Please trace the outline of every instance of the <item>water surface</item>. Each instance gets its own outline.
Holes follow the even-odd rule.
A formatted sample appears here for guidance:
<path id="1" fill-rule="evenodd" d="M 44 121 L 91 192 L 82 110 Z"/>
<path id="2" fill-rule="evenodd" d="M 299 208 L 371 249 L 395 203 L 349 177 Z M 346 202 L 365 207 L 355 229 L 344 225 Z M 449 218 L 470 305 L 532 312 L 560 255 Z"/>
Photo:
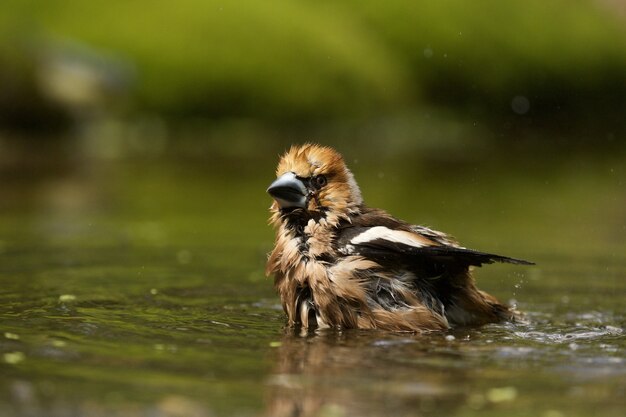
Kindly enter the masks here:
<path id="1" fill-rule="evenodd" d="M 558 161 L 521 159 L 512 156 L 423 160 L 398 157 L 358 161 L 348 158 L 367 201 L 410 221 L 450 231 L 467 246 L 537 261 L 537 266 L 491 265 L 476 271 L 480 286 L 526 312 L 527 323 L 491 325 L 423 336 L 363 331 L 323 331 L 304 334 L 284 328 L 284 315 L 262 268 L 274 236 L 266 223 L 269 200 L 264 191 L 272 176 L 275 160 L 269 158 L 230 158 L 194 160 L 69 161 L 43 172 L 3 171 L 0 229 L 0 412 L 4 416 L 359 416 L 486 416 L 622 416 L 626 410 L 625 299 L 626 291 L 626 174 L 621 158 L 564 157 Z"/>

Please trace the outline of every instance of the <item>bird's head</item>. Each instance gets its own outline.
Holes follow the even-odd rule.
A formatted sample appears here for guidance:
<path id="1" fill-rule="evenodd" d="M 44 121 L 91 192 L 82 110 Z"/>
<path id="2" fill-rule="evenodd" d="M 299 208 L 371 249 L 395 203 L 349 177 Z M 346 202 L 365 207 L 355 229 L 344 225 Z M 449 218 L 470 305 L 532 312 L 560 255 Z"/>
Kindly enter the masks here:
<path id="1" fill-rule="evenodd" d="M 317 216 L 324 217 L 328 214 L 334 215 L 338 218 L 348 216 L 358 211 L 362 201 L 361 194 L 352 174 L 347 167 L 341 155 L 334 149 L 313 144 L 307 144 L 299 146 L 294 146 L 281 157 L 277 170 L 277 178 L 266 191 L 275 199 L 272 209 L 278 213 L 307 213 L 313 217 Z"/>

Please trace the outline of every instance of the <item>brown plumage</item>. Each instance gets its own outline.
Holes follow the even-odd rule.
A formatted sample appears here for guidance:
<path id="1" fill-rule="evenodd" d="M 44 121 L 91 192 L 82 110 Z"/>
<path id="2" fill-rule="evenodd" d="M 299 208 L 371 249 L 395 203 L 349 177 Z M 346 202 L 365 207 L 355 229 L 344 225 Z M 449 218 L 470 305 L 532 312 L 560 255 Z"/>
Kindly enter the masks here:
<path id="1" fill-rule="evenodd" d="M 266 274 L 274 274 L 276 287 L 291 326 L 378 329 L 421 332 L 447 329 L 454 325 L 481 324 L 513 319 L 514 312 L 490 295 L 477 289 L 470 273 L 470 267 L 495 262 L 530 264 L 526 261 L 465 249 L 446 234 L 423 227 L 412 225 L 391 216 L 382 210 L 369 208 L 363 204 L 359 188 L 340 154 L 331 148 L 307 144 L 293 147 L 281 158 L 276 172 L 278 179 L 269 186 L 268 192 L 275 200 L 271 208 L 271 222 L 277 230 L 275 246 L 268 259 Z"/>

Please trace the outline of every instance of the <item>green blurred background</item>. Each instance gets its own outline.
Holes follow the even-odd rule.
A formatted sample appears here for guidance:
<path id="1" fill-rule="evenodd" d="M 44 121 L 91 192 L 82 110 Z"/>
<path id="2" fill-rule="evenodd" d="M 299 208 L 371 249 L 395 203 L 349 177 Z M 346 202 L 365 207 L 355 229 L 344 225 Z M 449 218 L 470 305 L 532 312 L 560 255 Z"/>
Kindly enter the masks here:
<path id="1" fill-rule="evenodd" d="M 226 137 L 243 136 L 283 144 L 301 138 L 332 141 L 343 138 L 368 139 L 372 142 L 388 141 L 400 150 L 422 145 L 450 146 L 479 142 L 491 146 L 523 139 L 560 144 L 564 141 L 604 148 L 623 141 L 626 105 L 626 7 L 623 2 L 607 0 L 512 1 L 482 0 L 474 2 L 451 0 L 437 2 L 311 1 L 237 2 L 184 0 L 174 3 L 162 1 L 50 1 L 4 0 L 0 6 L 0 126 L 4 136 L 59 136 L 60 131 L 84 138 L 95 131 L 110 137 L 96 148 L 111 154 L 124 149 L 129 135 L 154 135 L 156 144 L 142 146 L 152 151 L 175 150 L 203 141 L 214 147 L 228 147 Z"/>

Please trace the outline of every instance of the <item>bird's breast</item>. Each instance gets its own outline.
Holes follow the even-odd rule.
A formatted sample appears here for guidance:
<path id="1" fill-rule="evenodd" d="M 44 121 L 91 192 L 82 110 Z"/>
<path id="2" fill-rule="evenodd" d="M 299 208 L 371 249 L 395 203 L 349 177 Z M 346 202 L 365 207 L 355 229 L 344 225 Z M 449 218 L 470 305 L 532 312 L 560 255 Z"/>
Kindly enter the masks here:
<path id="1" fill-rule="evenodd" d="M 328 273 L 329 271 L 327 267 L 324 263 L 313 260 L 308 260 L 304 259 L 291 270 L 287 274 L 291 281 L 295 283 L 299 286 L 316 287 L 319 282 L 328 282 Z"/>
<path id="2" fill-rule="evenodd" d="M 325 221 L 320 222 L 310 219 L 304 228 L 302 237 L 304 245 L 302 246 L 306 247 L 307 255 L 312 258 L 317 258 L 334 254 L 333 245 L 334 234 L 332 229 L 328 228 Z"/>

